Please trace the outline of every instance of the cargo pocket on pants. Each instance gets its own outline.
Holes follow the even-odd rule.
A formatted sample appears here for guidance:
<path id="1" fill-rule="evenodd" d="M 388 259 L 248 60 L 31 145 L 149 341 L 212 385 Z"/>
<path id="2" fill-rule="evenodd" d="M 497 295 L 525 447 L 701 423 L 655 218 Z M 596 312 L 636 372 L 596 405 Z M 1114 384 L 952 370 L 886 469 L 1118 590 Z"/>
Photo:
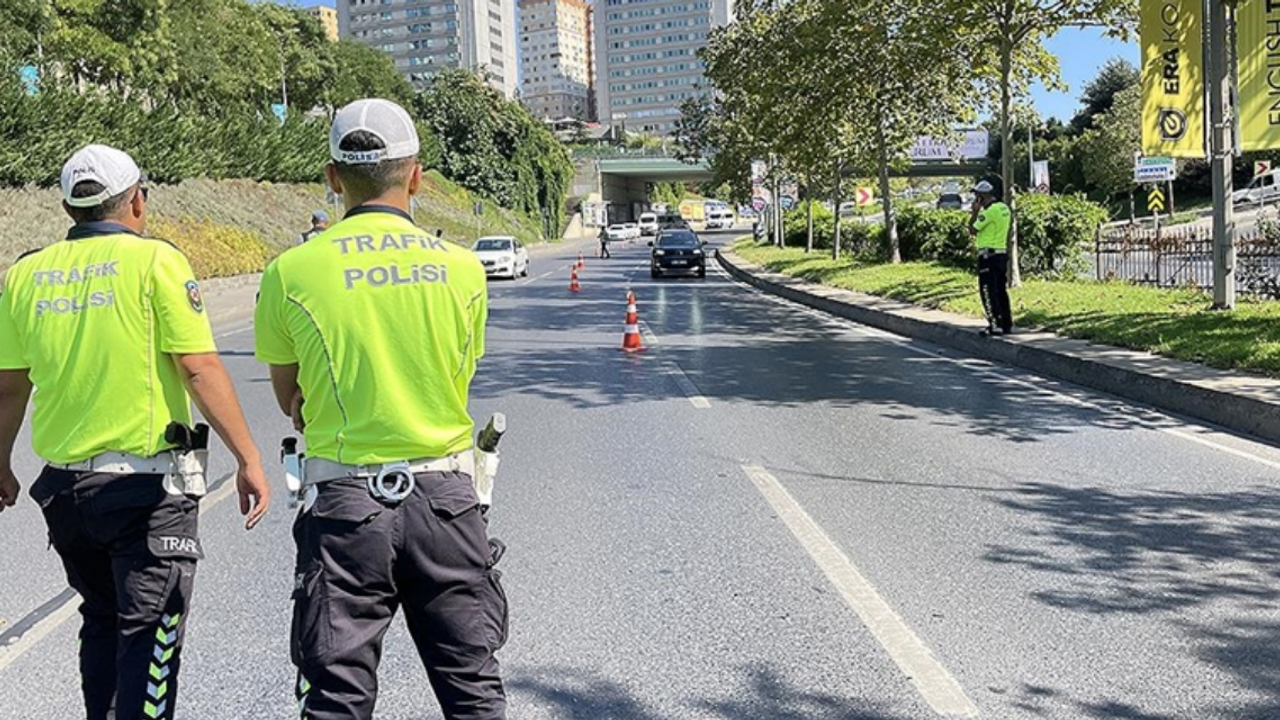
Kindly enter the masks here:
<path id="1" fill-rule="evenodd" d="M 502 572 L 495 567 L 505 552 L 505 545 L 497 539 L 489 539 L 490 557 L 486 563 L 485 580 L 482 596 L 484 600 L 483 611 L 490 650 L 495 652 L 506 644 L 509 632 L 509 607 L 506 594 L 501 584 Z"/>
<path id="2" fill-rule="evenodd" d="M 328 615 L 327 596 L 321 584 L 323 568 L 318 565 L 307 570 L 299 572 L 295 577 L 295 587 L 292 594 L 293 614 L 291 625 L 291 655 L 294 665 L 303 670 L 323 664 L 330 652 L 331 638 Z"/>

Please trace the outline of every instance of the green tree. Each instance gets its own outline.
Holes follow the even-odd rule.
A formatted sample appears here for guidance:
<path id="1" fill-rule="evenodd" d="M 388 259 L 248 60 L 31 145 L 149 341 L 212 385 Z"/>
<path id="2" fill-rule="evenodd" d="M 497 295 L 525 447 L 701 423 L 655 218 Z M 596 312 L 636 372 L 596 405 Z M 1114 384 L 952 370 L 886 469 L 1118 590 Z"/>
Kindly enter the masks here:
<path id="1" fill-rule="evenodd" d="M 1104 200 L 1108 200 L 1119 194 L 1130 191 L 1133 186 L 1133 156 L 1141 147 L 1141 88 L 1135 85 L 1116 93 L 1111 107 L 1106 111 L 1092 118 L 1092 127 L 1085 131 L 1078 142 L 1078 149 L 1091 185 L 1097 189 Z"/>
<path id="2" fill-rule="evenodd" d="M 1080 101 L 1083 106 L 1071 120 L 1071 129 L 1078 134 L 1094 126 L 1094 119 L 1112 109 L 1116 96 L 1125 91 L 1140 85 L 1140 71 L 1128 61 L 1120 58 L 1113 58 L 1107 62 L 1095 77 L 1085 87 L 1081 95 Z"/>

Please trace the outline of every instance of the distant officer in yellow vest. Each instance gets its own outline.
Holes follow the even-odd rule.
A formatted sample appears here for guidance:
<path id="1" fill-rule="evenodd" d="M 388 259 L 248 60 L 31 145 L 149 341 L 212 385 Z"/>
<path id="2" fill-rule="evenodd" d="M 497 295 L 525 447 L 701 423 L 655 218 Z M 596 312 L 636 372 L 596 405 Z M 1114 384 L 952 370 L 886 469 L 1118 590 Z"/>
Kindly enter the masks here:
<path id="1" fill-rule="evenodd" d="M 63 167 L 61 182 L 65 210 L 75 222 L 66 239 L 25 256 L 9 269 L 0 298 L 0 510 L 15 503 L 20 488 L 10 463 L 15 441 L 34 388 L 33 443 L 36 454 L 48 463 L 29 492 L 41 508 L 70 584 L 81 596 L 80 667 L 88 720 L 151 720 L 173 718 L 184 629 L 197 560 L 203 557 L 197 533 L 198 501 L 204 493 L 208 427 L 193 426 L 188 392 L 238 461 L 236 484 L 251 529 L 268 509 L 269 489 L 231 382 L 218 357 L 198 285 L 185 256 L 166 241 L 143 238 L 148 200 L 144 177 L 127 153 L 93 144 L 76 153 Z"/>
<path id="2" fill-rule="evenodd" d="M 466 411 L 470 384 L 484 350 L 487 297 L 485 271 L 475 255 L 417 227 L 409 214 L 410 200 L 420 185 L 419 142 L 413 121 L 400 105 L 378 99 L 357 101 L 337 112 L 331 133 L 328 181 L 346 205 L 345 218 L 303 245 L 286 250 L 264 272 L 255 319 L 257 357 L 268 365 L 279 407 L 304 431 L 306 447 L 301 513 L 294 529 L 297 546 L 292 655 L 299 672 L 296 690 L 304 719 L 365 720 L 373 716 L 382 637 L 400 607 L 447 720 L 500 720 L 506 716 L 504 692 L 494 654 L 506 640 L 507 604 L 495 568 L 502 544 L 489 540 L 473 479 L 473 421 Z"/>
<path id="3" fill-rule="evenodd" d="M 1009 206 L 995 197 L 994 185 L 987 181 L 981 181 L 974 188 L 976 198 L 972 205 L 970 224 L 978 253 L 979 290 L 989 326 L 981 332 L 985 335 L 1009 334 L 1012 330 L 1011 305 L 1007 287 L 1008 283 L 1009 258 L 1007 248 L 1012 219 Z"/>

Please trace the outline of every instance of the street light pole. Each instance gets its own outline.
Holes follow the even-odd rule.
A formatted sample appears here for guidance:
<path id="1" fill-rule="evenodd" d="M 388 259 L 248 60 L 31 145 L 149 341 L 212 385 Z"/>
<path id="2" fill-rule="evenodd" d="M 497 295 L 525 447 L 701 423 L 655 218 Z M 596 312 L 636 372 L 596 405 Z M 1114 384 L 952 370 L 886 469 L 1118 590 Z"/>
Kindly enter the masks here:
<path id="1" fill-rule="evenodd" d="M 1235 252 L 1235 225 L 1231 200 L 1232 188 L 1232 170 L 1235 142 L 1229 142 L 1228 134 L 1234 127 L 1233 112 L 1229 96 L 1231 71 L 1227 45 L 1227 36 L 1234 19 L 1235 3 L 1231 0 L 1208 0 L 1209 56 L 1208 60 L 1210 108 L 1210 159 L 1212 170 L 1214 256 L 1214 307 L 1218 309 L 1233 309 L 1236 303 Z"/>

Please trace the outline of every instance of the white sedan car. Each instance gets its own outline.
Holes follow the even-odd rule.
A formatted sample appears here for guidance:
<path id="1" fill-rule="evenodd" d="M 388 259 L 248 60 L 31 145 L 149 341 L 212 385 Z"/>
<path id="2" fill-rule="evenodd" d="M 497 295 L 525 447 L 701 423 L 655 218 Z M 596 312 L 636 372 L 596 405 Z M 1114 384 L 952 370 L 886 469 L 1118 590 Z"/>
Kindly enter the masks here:
<path id="1" fill-rule="evenodd" d="M 638 239 L 641 237 L 642 233 L 638 223 L 634 222 L 628 222 L 624 224 L 628 239 Z"/>
<path id="2" fill-rule="evenodd" d="M 613 242 L 619 242 L 631 239 L 630 230 L 624 224 L 618 224 L 609 225 L 606 231 L 608 241 Z"/>
<path id="3" fill-rule="evenodd" d="M 529 271 L 529 262 L 528 251 L 516 238 L 509 236 L 489 236 L 478 239 L 472 248 L 481 261 L 487 276 L 505 276 L 514 279 L 518 276 L 523 277 L 527 276 Z"/>

